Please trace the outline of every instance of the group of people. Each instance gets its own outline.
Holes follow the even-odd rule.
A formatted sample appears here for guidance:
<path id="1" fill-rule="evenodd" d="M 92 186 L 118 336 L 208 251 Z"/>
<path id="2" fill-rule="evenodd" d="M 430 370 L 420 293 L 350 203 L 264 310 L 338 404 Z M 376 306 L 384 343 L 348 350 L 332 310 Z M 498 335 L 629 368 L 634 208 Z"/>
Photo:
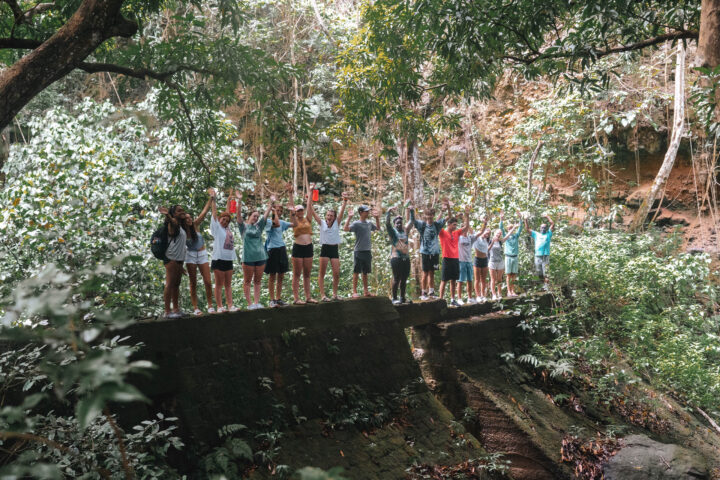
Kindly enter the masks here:
<path id="1" fill-rule="evenodd" d="M 164 292 L 165 315 L 170 318 L 184 315 L 179 308 L 179 292 L 182 276 L 187 271 L 194 314 L 202 314 L 198 305 L 197 276 L 198 270 L 203 280 L 209 313 L 238 310 L 233 301 L 231 281 L 237 256 L 234 227 L 242 240 L 243 293 L 249 309 L 263 308 L 260 302 L 263 274 L 268 274 L 269 307 L 286 306 L 282 298 L 284 277 L 292 265 L 293 304 L 318 303 L 311 295 L 311 280 L 314 252 L 312 233 L 314 220 L 319 226 L 320 242 L 318 286 L 322 301 L 338 300 L 340 273 L 339 247 L 342 242 L 340 228 L 347 209 L 348 195 L 343 193 L 340 208 L 326 208 L 323 218 L 315 211 L 312 195 L 308 195 L 306 205 L 287 205 L 289 221 L 281 219 L 284 209 L 272 195 L 265 209 L 251 211 L 245 218 L 242 213 L 242 194 L 238 191 L 230 192 L 225 211 L 218 212 L 215 189 L 208 189 L 209 198 L 200 214 L 195 218 L 178 205 L 160 208 L 167 234 L 167 248 L 164 255 L 166 278 Z M 518 272 L 519 237 L 524 225 L 535 241 L 535 266 L 538 276 L 546 281 L 554 222 L 548 216 L 538 231 L 530 230 L 526 220 L 518 211 L 518 222 L 505 226 L 504 214 L 500 215 L 499 228 L 492 232 L 485 217 L 480 229 L 474 232 L 470 223 L 471 207 L 465 207 L 462 227 L 452 214 L 449 202 L 443 202 L 445 216 L 437 217 L 433 207 L 425 208 L 422 220 L 416 218 L 414 206 L 406 202 L 409 221 L 405 222 L 397 207 L 387 208 L 385 226 L 390 242 L 390 263 L 392 271 L 392 300 L 395 305 L 408 302 L 407 283 L 411 269 L 409 234 L 413 226 L 419 232 L 421 264 L 421 301 L 435 298 L 435 275 L 442 253 L 442 276 L 440 284 L 440 299 L 449 290 L 451 306 L 463 305 L 463 286 L 467 286 L 467 302 L 471 303 L 500 298 L 503 276 L 507 273 L 507 296 L 514 296 Z M 380 211 L 364 204 L 349 212 L 342 229 L 355 235 L 352 297 L 359 297 L 358 286 L 361 279 L 364 296 L 371 296 L 367 277 L 372 271 L 371 233 L 380 229 Z M 214 242 L 210 258 L 201 229 L 208 212 L 212 213 L 209 227 Z M 289 258 L 283 232 L 292 228 L 294 240 Z M 332 274 L 332 297 L 326 295 L 325 278 L 329 268 Z M 300 296 L 301 277 L 304 301 Z M 211 280 L 211 270 L 214 277 L 214 292 Z"/>

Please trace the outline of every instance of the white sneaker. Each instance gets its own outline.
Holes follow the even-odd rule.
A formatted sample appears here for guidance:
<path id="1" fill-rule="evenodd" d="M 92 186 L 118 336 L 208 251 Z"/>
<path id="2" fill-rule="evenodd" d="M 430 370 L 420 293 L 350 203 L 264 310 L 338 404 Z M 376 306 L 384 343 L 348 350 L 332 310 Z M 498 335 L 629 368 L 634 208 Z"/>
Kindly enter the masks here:
<path id="1" fill-rule="evenodd" d="M 392 302 L 393 305 L 400 305 L 402 303 L 399 299 L 395 298 L 397 299 L 393 299 Z"/>
<path id="2" fill-rule="evenodd" d="M 213 307 L 209 307 L 207 311 L 208 314 L 212 314 L 217 312 L 216 311 Z"/>
<path id="3" fill-rule="evenodd" d="M 261 309 L 265 307 L 262 304 L 258 303 L 255 304 L 255 309 Z"/>
<path id="4" fill-rule="evenodd" d="M 464 303 L 462 299 L 460 298 L 459 297 L 456 301 L 457 305 L 460 306 L 464 305 Z"/>
<path id="5" fill-rule="evenodd" d="M 202 314 L 201 310 L 197 309 L 195 309 L 193 313 L 196 316 L 202 315 Z"/>
<path id="6" fill-rule="evenodd" d="M 424 294 L 419 297 L 419 299 L 422 301 L 426 301 L 430 298 Z"/>
<path id="7" fill-rule="evenodd" d="M 430 289 L 428 292 L 427 296 L 430 298 L 436 297 L 436 295 L 434 289 Z"/>
<path id="8" fill-rule="evenodd" d="M 228 308 L 227 311 L 232 312 L 236 312 L 240 310 L 238 307 L 233 305 L 233 306 Z"/>
<path id="9" fill-rule="evenodd" d="M 251 304 L 249 305 L 248 306 L 248 310 L 254 310 L 258 308 L 257 305 L 258 304 Z"/>
<path id="10" fill-rule="evenodd" d="M 475 304 L 477 303 L 476 299 L 472 297 L 468 297 L 466 301 L 466 304 Z"/>

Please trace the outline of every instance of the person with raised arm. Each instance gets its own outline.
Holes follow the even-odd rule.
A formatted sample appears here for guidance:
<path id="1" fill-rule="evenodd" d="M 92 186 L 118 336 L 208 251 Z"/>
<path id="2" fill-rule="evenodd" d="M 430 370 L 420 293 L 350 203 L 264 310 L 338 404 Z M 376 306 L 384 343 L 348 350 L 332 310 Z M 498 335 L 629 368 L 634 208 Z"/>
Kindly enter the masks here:
<path id="1" fill-rule="evenodd" d="M 238 208 L 238 226 L 243 242 L 243 256 L 242 260 L 244 280 L 243 288 L 249 311 L 263 307 L 260 303 L 261 282 L 267 259 L 267 255 L 263 240 L 263 235 L 268 217 L 273 208 L 275 201 L 275 197 L 271 196 L 267 207 L 262 217 L 258 210 L 249 213 L 247 221 L 243 221 L 241 213 Z M 251 284 L 253 288 L 253 294 L 251 303 Z"/>
<path id="2" fill-rule="evenodd" d="M 443 299 L 447 284 L 450 284 L 450 300 L 449 305 L 455 307 L 461 306 L 455 297 L 457 291 L 456 284 L 459 279 L 459 244 L 460 230 L 457 229 L 457 219 L 451 216 L 448 209 L 447 228 L 440 229 L 439 238 L 441 245 L 443 261 L 442 262 L 442 272 L 440 288 L 440 298 Z"/>
<path id="3" fill-rule="evenodd" d="M 332 272 L 332 280 L 333 300 L 338 300 L 338 289 L 340 277 L 339 245 L 342 240 L 340 234 L 340 224 L 344 215 L 348 199 L 348 192 L 342 192 L 342 203 L 339 212 L 334 208 L 328 208 L 325 212 L 325 217 L 323 220 L 317 213 L 313 207 L 312 214 L 320 227 L 320 239 L 321 249 L 319 261 L 319 265 L 318 286 L 322 301 L 330 301 L 325 292 L 324 281 L 328 263 L 330 263 Z"/>
<path id="4" fill-rule="evenodd" d="M 310 281 L 313 261 L 312 226 L 312 194 L 307 194 L 307 213 L 305 207 L 300 204 L 293 206 L 289 204 L 291 225 L 293 229 L 294 239 L 294 243 L 292 249 L 292 257 L 293 273 L 292 286 L 295 305 L 301 305 L 307 303 L 318 303 L 311 297 L 311 286 Z M 305 301 L 300 300 L 299 295 L 299 284 L 301 274 L 303 279 L 303 285 L 305 296 Z"/>
<path id="5" fill-rule="evenodd" d="M 501 289 L 505 267 L 505 263 L 503 253 L 503 244 L 513 232 L 516 226 L 513 226 L 505 237 L 502 236 L 502 231 L 498 228 L 494 233 L 494 235 L 488 245 L 489 271 L 490 269 L 490 289 L 493 300 L 498 300 L 502 298 Z"/>
<path id="6" fill-rule="evenodd" d="M 183 312 L 179 310 L 179 289 L 184 270 L 183 265 L 186 256 L 187 248 L 186 242 L 187 238 L 187 231 L 185 227 L 185 218 L 186 214 L 181 206 L 174 205 L 169 208 L 165 207 L 159 207 L 159 212 L 165 216 L 164 223 L 168 233 L 168 245 L 165 255 L 164 263 L 166 274 L 163 296 L 164 304 L 164 316 L 167 318 L 178 318 L 183 316 Z"/>
<path id="7" fill-rule="evenodd" d="M 459 272 L 459 278 L 457 286 L 458 294 L 458 298 L 457 302 L 462 306 L 463 284 L 467 285 L 467 303 L 477 303 L 473 290 L 474 275 L 473 266 L 473 245 L 479 234 L 474 234 L 470 225 L 470 218 L 471 206 L 467 205 L 464 210 L 464 222 L 460 234 L 458 244 Z"/>
<path id="8" fill-rule="evenodd" d="M 400 215 L 394 217 L 391 224 L 391 215 L 397 211 L 397 207 L 393 206 L 387 210 L 386 217 L 386 229 L 388 233 L 391 245 L 390 262 L 393 277 L 392 284 L 392 303 L 395 305 L 408 303 L 406 295 L 407 281 L 409 277 L 411 267 L 410 262 L 409 251 L 408 232 L 412 225 L 410 221 L 403 227 L 403 217 Z M 400 291 L 400 299 L 398 299 L 398 288 Z"/>
<path id="9" fill-rule="evenodd" d="M 488 282 L 488 243 L 491 231 L 487 227 L 489 218 L 486 214 L 483 221 L 483 224 L 473 245 L 474 257 L 474 288 L 477 302 L 481 303 L 486 301 Z"/>
<path id="10" fill-rule="evenodd" d="M 194 309 L 194 314 L 199 315 L 202 313 L 198 307 L 197 284 L 197 271 L 199 270 L 204 284 L 205 292 L 208 306 L 207 313 L 214 313 L 213 302 L 213 295 L 208 255 L 204 239 L 199 230 L 210 208 L 212 201 L 209 196 L 206 204 L 197 218 L 194 218 L 188 213 L 185 218 L 185 225 L 188 232 L 187 245 L 187 251 L 185 261 L 189 279 L 191 303 Z"/>
<path id="11" fill-rule="evenodd" d="M 504 248 L 505 258 L 505 273 L 507 277 L 507 292 L 509 297 L 516 297 L 515 286 L 519 271 L 519 263 L 518 259 L 519 251 L 519 237 L 523 229 L 522 222 L 522 214 L 518 211 L 517 213 L 519 218 L 518 223 L 511 226 L 517 228 L 516 232 L 506 236 L 506 231 L 504 227 L 504 211 L 500 215 L 500 222 L 499 226 L 503 236 L 507 238 Z"/>
<path id="12" fill-rule="evenodd" d="M 421 288 L 421 293 L 420 300 L 427 300 L 431 297 L 435 296 L 434 284 L 435 272 L 438 268 L 439 262 L 440 246 L 438 238 L 439 232 L 445 225 L 445 220 L 442 216 L 435 220 L 435 209 L 429 206 L 424 211 L 424 220 L 417 220 L 415 217 L 415 211 L 414 207 L 411 203 L 408 207 L 410 214 L 410 218 L 413 224 L 420 234 L 420 251 L 422 263 Z"/>
<path id="13" fill-rule="evenodd" d="M 553 220 L 547 215 L 543 216 L 547 221 L 547 223 L 542 223 L 539 231 L 531 230 L 528 224 L 527 218 L 522 218 L 526 228 L 530 233 L 534 241 L 535 255 L 534 264 L 537 275 L 544 283 L 543 288 L 547 290 L 549 281 L 548 274 L 550 250 L 550 246 L 555 224 Z"/>
<path id="14" fill-rule="evenodd" d="M 233 263 L 237 257 L 234 242 L 234 235 L 230 227 L 233 218 L 229 212 L 231 198 L 227 202 L 227 210 L 218 214 L 215 189 L 210 188 L 209 192 L 211 199 L 211 209 L 212 213 L 211 224 L 211 233 L 213 237 L 213 247 L 212 258 L 210 266 L 215 278 L 215 296 L 218 312 L 237 311 L 237 308 L 233 305 L 231 281 L 234 268 Z M 227 307 L 223 307 L 222 295 L 224 288 Z M 241 209 L 241 204 L 237 204 L 238 215 Z M 235 197 L 239 197 L 238 191 Z"/>
<path id="15" fill-rule="evenodd" d="M 365 296 L 372 296 L 369 290 L 368 281 L 368 276 L 372 271 L 371 233 L 380 229 L 379 213 L 377 209 L 372 209 L 366 205 L 360 205 L 357 210 L 360 219 L 350 224 L 353 217 L 353 211 L 350 212 L 344 227 L 344 231 L 353 232 L 356 238 L 354 253 L 353 288 L 352 297 L 359 297 L 357 291 L 358 277 L 362 274 L 363 287 Z M 375 219 L 374 223 L 367 220 L 371 213 Z"/>
<path id="16" fill-rule="evenodd" d="M 273 209 L 271 222 L 268 223 L 266 229 L 266 239 L 265 246 L 268 257 L 265 267 L 265 272 L 268 276 L 268 291 L 270 300 L 269 307 L 284 306 L 287 304 L 282 300 L 282 292 L 284 276 L 289 270 L 289 262 L 283 232 L 292 227 L 292 223 L 281 220 L 282 206 L 278 205 Z"/>

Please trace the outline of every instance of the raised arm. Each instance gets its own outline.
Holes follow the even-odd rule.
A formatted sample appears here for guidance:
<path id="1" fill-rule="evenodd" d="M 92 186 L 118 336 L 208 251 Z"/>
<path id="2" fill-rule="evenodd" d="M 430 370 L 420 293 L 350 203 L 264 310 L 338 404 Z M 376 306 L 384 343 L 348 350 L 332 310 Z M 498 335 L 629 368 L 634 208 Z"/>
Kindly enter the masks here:
<path id="1" fill-rule="evenodd" d="M 320 217 L 314 209 L 313 205 L 311 201 L 309 201 L 308 204 L 309 209 L 308 212 L 308 219 L 312 218 L 311 217 L 315 219 L 318 224 L 322 223 L 321 222 L 321 218 Z"/>
<path id="2" fill-rule="evenodd" d="M 499 227 L 503 236 L 507 235 L 506 234 L 506 232 L 504 228 L 504 211 L 501 211 L 500 216 L 500 222 Z"/>
<path id="3" fill-rule="evenodd" d="M 275 207 L 276 197 L 272 195 L 269 202 L 265 212 L 264 211 L 263 219 L 266 221 L 270 213 L 274 208 Z"/>
<path id="4" fill-rule="evenodd" d="M 158 211 L 167 218 L 169 222 L 168 225 L 168 232 L 171 236 L 175 236 L 177 232 L 178 224 L 177 219 L 171 216 L 167 207 L 159 207 Z"/>
<path id="5" fill-rule="evenodd" d="M 481 230 L 480 228 L 481 234 L 483 234 L 485 233 L 489 220 L 489 216 L 486 214 L 483 219 L 483 222 Z"/>
<path id="6" fill-rule="evenodd" d="M 349 232 L 350 230 L 350 223 L 354 215 L 354 210 L 350 210 L 344 226 L 343 229 L 344 231 Z"/>
<path id="7" fill-rule="evenodd" d="M 394 207 L 390 207 L 386 213 L 386 217 L 385 221 L 386 225 L 386 229 L 393 245 L 397 240 L 397 235 L 394 227 L 391 222 L 391 214 L 397 209 Z"/>
<path id="8" fill-rule="evenodd" d="M 415 226 L 418 230 L 419 232 L 421 227 L 417 224 L 420 223 L 416 220 L 415 213 L 414 205 L 411 202 L 407 207 L 409 212 L 410 218 L 410 223 Z"/>
<path id="9" fill-rule="evenodd" d="M 466 236 L 470 228 L 470 214 L 471 208 L 468 204 L 468 206 L 465 206 L 464 213 L 464 221 L 461 232 L 461 235 Z"/>
<path id="10" fill-rule="evenodd" d="M 437 222 L 441 222 L 444 226 L 447 222 L 452 216 L 451 209 L 451 205 L 448 199 L 447 198 L 443 200 L 442 206 L 445 212 L 445 216 L 443 219 L 442 214 L 442 212 L 439 218 L 438 216 Z"/>
<path id="11" fill-rule="evenodd" d="M 338 213 L 337 220 L 338 224 L 341 222 L 345 211 L 348 200 L 348 195 L 350 195 L 346 192 L 342 192 L 342 203 Z"/>
<path id="12" fill-rule="evenodd" d="M 312 211 L 314 214 L 312 196 L 312 191 L 314 188 L 314 184 L 309 184 L 307 191 L 307 195 L 306 212 L 307 212 L 306 217 L 310 223 L 312 221 L 313 215 L 310 215 Z"/>
<path id="13" fill-rule="evenodd" d="M 208 198 L 205 205 L 203 209 L 196 219 L 195 219 L 194 223 L 196 230 L 201 225 L 205 218 L 209 210 L 212 203 L 212 198 Z"/>
<path id="14" fill-rule="evenodd" d="M 506 235 L 505 233 L 502 241 L 504 242 L 508 240 L 508 238 L 510 238 L 517 227 L 516 225 L 513 225 L 507 233 Z"/>
<path id="15" fill-rule="evenodd" d="M 555 222 L 551 219 L 549 215 L 545 215 L 545 217 L 548 221 L 549 225 L 549 230 L 551 231 L 555 230 L 554 229 Z"/>
<path id="16" fill-rule="evenodd" d="M 288 207 L 290 214 L 290 221 L 292 228 L 296 228 L 298 224 L 296 216 L 294 204 L 290 203 L 289 202 Z"/>
<path id="17" fill-rule="evenodd" d="M 381 229 L 380 221 L 379 216 L 380 218 L 380 209 L 376 208 L 371 209 L 371 214 L 375 219 L 375 223 L 378 231 Z"/>
<path id="18" fill-rule="evenodd" d="M 519 211 L 518 209 L 517 214 L 519 218 L 518 224 L 519 226 L 517 231 L 517 235 L 520 235 L 523 229 L 523 224 L 524 218 L 521 211 Z"/>
<path id="19" fill-rule="evenodd" d="M 238 225 L 242 224 L 244 220 L 243 221 L 242 210 L 242 195 L 240 191 L 235 189 L 234 193 L 237 203 L 237 207 L 236 218 Z M 227 208 L 229 212 L 230 199 L 228 199 L 228 206 Z"/>
<path id="20" fill-rule="evenodd" d="M 525 228 L 528 232 L 532 232 L 532 231 L 529 227 L 528 221 L 527 218 L 523 218 L 523 223 L 525 227 Z"/>
<path id="21" fill-rule="evenodd" d="M 212 216 L 213 219 L 218 220 L 217 208 L 216 203 L 216 193 L 214 189 L 213 188 L 209 188 L 207 192 L 208 192 L 209 196 L 209 200 L 211 204 Z"/>

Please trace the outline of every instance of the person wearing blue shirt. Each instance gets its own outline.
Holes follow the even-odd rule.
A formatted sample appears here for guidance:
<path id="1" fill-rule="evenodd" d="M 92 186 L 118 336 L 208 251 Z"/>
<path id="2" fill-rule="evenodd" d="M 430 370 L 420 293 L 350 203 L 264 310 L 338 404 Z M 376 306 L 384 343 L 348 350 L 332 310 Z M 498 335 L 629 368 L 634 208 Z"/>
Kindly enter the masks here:
<path id="1" fill-rule="evenodd" d="M 518 259 L 519 251 L 519 238 L 523 228 L 522 222 L 518 222 L 516 226 L 517 231 L 508 236 L 504 244 L 505 264 L 505 270 L 507 281 L 507 292 L 509 297 L 513 297 L 517 296 L 514 286 L 518 276 L 519 270 L 519 263 Z M 501 212 L 500 217 L 501 221 L 499 227 L 503 236 L 507 235 L 504 223 L 504 212 Z M 522 215 L 518 211 L 518 216 L 522 219 Z M 514 227 L 511 223 L 510 228 Z"/>
<path id="2" fill-rule="evenodd" d="M 534 263 L 536 272 L 539 278 L 544 281 L 544 287 L 547 291 L 549 279 L 547 275 L 549 264 L 550 246 L 554 228 L 554 221 L 547 215 L 544 216 L 548 223 L 541 224 L 539 231 L 531 230 L 528 225 L 527 219 L 524 219 L 525 228 L 529 231 L 534 241 L 535 255 L 535 261 Z"/>
<path id="3" fill-rule="evenodd" d="M 420 300 L 427 300 L 431 297 L 435 297 L 434 284 L 435 269 L 438 270 L 440 253 L 439 234 L 440 230 L 444 227 L 446 222 L 445 218 L 440 217 L 435 221 L 435 208 L 429 207 L 424 210 L 424 220 L 416 220 L 414 207 L 411 203 L 408 207 L 410 214 L 410 220 L 420 234 L 420 251 L 422 262 L 421 291 Z M 449 202 L 443 202 L 448 218 L 450 217 L 449 206 Z"/>
<path id="4" fill-rule="evenodd" d="M 289 261 L 285 242 L 282 234 L 293 225 L 289 222 L 280 220 L 280 216 L 282 212 L 282 206 L 275 206 L 272 216 L 272 221 L 267 224 L 266 229 L 266 237 L 265 246 L 268 256 L 267 262 L 265 266 L 265 273 L 268 274 L 268 289 L 270 301 L 270 307 L 283 306 L 287 304 L 282 300 L 282 291 L 284 276 L 289 270 Z"/>

